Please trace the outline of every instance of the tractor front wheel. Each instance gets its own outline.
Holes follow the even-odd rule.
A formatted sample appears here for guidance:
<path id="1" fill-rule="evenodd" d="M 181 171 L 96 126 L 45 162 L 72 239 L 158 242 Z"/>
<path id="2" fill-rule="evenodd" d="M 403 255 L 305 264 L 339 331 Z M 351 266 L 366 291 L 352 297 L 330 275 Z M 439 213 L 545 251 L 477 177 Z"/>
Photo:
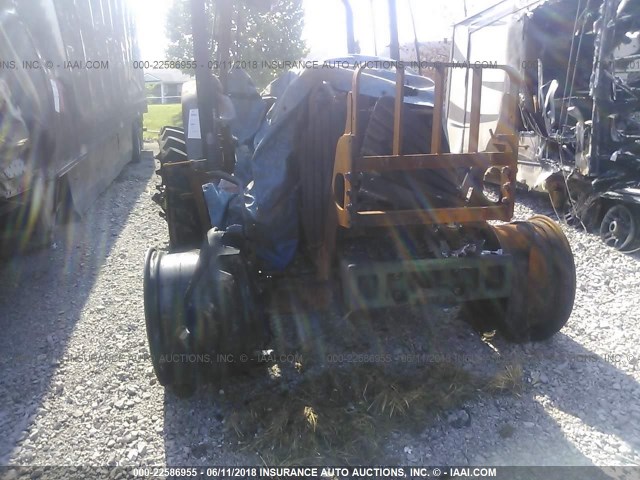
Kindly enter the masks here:
<path id="1" fill-rule="evenodd" d="M 557 223 L 545 216 L 538 215 L 525 222 L 516 222 L 492 227 L 504 253 L 512 256 L 511 294 L 508 298 L 467 302 L 463 307 L 463 315 L 473 325 L 482 330 L 497 330 L 510 340 L 515 342 L 540 341 L 548 339 L 562 329 L 569 319 L 573 306 L 576 288 L 576 277 L 574 261 L 570 246 L 564 234 Z"/>
<path id="2" fill-rule="evenodd" d="M 213 241 L 204 250 L 169 254 L 152 249 L 147 254 L 144 273 L 144 300 L 147 334 L 152 362 L 159 384 L 172 388 L 178 396 L 186 396 L 194 392 L 198 382 L 219 382 L 251 368 L 267 339 L 266 319 L 258 307 L 257 296 L 246 261 L 238 249 L 221 244 L 222 233 L 215 232 L 207 237 Z"/>
<path id="3" fill-rule="evenodd" d="M 152 248 L 147 253 L 145 261 L 144 278 L 144 301 L 146 328 L 152 364 L 159 384 L 166 387 L 171 386 L 179 396 L 188 396 L 195 391 L 195 371 L 184 361 L 184 355 L 188 355 L 188 351 L 181 346 L 176 334 L 176 326 L 184 320 L 185 309 L 179 294 L 163 291 L 163 287 L 166 282 L 161 276 L 161 265 L 164 254 Z M 164 303 L 162 296 L 168 293 L 171 295 L 171 300 L 175 305 L 175 309 L 168 315 L 162 311 Z"/>

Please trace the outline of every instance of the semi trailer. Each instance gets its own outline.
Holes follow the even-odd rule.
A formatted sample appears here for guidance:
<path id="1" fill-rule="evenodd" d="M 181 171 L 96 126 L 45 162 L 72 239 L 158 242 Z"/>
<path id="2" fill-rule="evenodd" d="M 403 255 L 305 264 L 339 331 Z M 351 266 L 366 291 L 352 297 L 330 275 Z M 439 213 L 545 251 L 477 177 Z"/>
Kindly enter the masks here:
<path id="1" fill-rule="evenodd" d="M 118 175 L 126 163 L 139 158 L 142 145 L 142 116 L 146 109 L 143 71 L 134 67 L 134 61 L 140 60 L 134 20 L 125 0 L 89 0 L 81 2 L 70 0 L 21 0 L 2 2 L 0 9 L 0 237 L 3 251 L 16 251 L 30 245 L 47 243 L 50 239 L 56 220 L 66 218 L 74 211 L 81 215 Z"/>

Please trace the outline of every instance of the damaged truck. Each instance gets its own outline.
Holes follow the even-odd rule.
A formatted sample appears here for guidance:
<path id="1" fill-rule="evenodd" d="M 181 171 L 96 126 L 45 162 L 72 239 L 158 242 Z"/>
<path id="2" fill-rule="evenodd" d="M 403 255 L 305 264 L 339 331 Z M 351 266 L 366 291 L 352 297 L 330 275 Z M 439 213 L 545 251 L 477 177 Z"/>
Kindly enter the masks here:
<path id="1" fill-rule="evenodd" d="M 506 0 L 455 25 L 451 62 L 466 65 L 507 64 L 519 71 L 523 80 L 518 99 L 518 184 L 529 189 L 548 193 L 556 210 L 569 221 L 600 234 L 605 243 L 623 252 L 637 251 L 640 246 L 640 0 Z M 481 121 L 486 130 L 494 130 L 508 97 L 507 82 L 495 76 L 490 82 L 485 82 L 484 89 L 493 100 L 484 104 Z M 457 148 L 464 146 L 464 135 L 467 130 L 464 109 L 453 107 L 448 112 L 448 130 L 458 139 Z M 462 72 L 454 71 L 451 80 L 454 88 L 466 81 Z M 465 105 L 464 97 L 457 94 L 456 106 Z M 492 141 L 490 135 L 481 142 Z"/>
<path id="2" fill-rule="evenodd" d="M 142 145 L 142 115 L 146 108 L 143 70 L 134 69 L 134 61 L 139 59 L 134 21 L 125 0 L 96 0 L 77 2 L 70 0 L 8 0 L 0 3 L 0 255 L 49 244 L 56 221 L 68 218 L 73 211 L 80 214 L 107 188 L 129 161 L 139 158 Z"/>

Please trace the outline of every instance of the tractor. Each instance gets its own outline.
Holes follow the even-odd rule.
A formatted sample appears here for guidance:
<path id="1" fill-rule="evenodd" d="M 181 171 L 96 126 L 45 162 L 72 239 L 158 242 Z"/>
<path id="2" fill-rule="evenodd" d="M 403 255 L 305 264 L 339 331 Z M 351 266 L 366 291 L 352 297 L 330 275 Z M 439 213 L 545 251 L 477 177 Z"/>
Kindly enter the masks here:
<path id="1" fill-rule="evenodd" d="M 169 252 L 151 247 L 146 256 L 144 274 L 144 305 L 150 353 L 159 383 L 189 395 L 202 381 L 233 376 L 240 364 L 220 359 L 252 359 L 270 347 L 270 317 L 276 312 L 302 313 L 335 309 L 347 314 L 408 305 L 460 303 L 462 316 L 480 331 L 496 330 L 514 342 L 543 341 L 564 327 L 572 311 L 576 284 L 575 267 L 570 246 L 558 224 L 543 215 L 512 223 L 515 202 L 518 144 L 516 125 L 519 74 L 508 66 L 466 66 L 468 91 L 463 106 L 451 104 L 448 77 L 455 64 L 433 63 L 424 66 L 433 78 L 422 76 L 396 58 L 386 59 L 357 55 L 349 32 L 349 56 L 324 62 L 316 68 L 293 70 L 275 80 L 260 95 L 245 70 L 221 68 L 217 77 L 207 66 L 211 58 L 204 0 L 191 0 L 196 80 L 182 92 L 183 128 L 166 126 L 160 133 L 159 174 L 162 180 L 155 198 L 169 227 Z M 479 144 L 485 69 L 505 77 L 511 89 L 489 141 Z M 214 42 L 217 65 L 231 65 L 228 55 L 233 13 L 231 0 L 217 0 Z M 460 151 L 450 149 L 447 133 L 447 111 L 464 108 L 466 139 Z M 397 46 L 397 28 L 391 27 L 391 44 Z M 347 22 L 352 33 L 352 11 L 347 8 Z M 391 19 L 395 19 L 395 1 L 390 1 Z M 497 189 L 485 180 L 499 178 Z"/>

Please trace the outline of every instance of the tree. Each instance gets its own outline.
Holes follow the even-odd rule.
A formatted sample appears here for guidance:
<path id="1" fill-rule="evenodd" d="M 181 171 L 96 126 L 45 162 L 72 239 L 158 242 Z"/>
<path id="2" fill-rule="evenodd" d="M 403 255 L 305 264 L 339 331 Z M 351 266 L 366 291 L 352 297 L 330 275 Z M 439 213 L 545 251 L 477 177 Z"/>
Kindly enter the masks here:
<path id="1" fill-rule="evenodd" d="M 271 9 L 265 9 L 262 5 L 266 2 L 244 0 L 233 2 L 232 44 L 229 58 L 243 65 L 258 66 L 247 70 L 257 85 L 263 88 L 280 73 L 279 69 L 266 68 L 263 62 L 268 62 L 270 66 L 279 62 L 300 60 L 308 53 L 302 35 L 304 25 L 302 0 L 277 0 L 272 3 Z M 186 61 L 193 59 L 193 45 L 192 41 L 189 0 L 173 0 L 167 17 L 166 32 L 169 43 L 166 54 L 169 60 Z M 215 10 L 216 0 L 207 0 L 207 14 L 211 28 L 209 32 L 209 38 L 213 38 Z M 210 41 L 211 60 L 215 58 L 215 43 Z"/>

